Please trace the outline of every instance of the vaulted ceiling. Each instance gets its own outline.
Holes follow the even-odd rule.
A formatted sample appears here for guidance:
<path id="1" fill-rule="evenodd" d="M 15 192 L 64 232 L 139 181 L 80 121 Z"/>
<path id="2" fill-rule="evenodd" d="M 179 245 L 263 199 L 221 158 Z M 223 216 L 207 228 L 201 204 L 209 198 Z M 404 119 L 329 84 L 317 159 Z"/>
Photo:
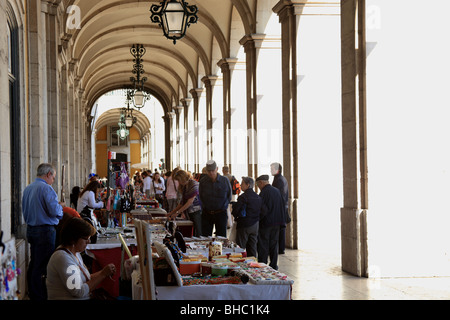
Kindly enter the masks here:
<path id="1" fill-rule="evenodd" d="M 67 60 L 73 64 L 75 74 L 84 93 L 84 99 L 88 113 L 95 102 L 102 94 L 115 89 L 131 86 L 130 78 L 132 74 L 133 60 L 130 49 L 133 44 L 143 44 L 147 51 L 143 63 L 147 80 L 146 89 L 156 97 L 167 111 L 180 104 L 181 99 L 190 97 L 189 90 L 203 86 L 201 79 L 205 76 L 221 74 L 217 62 L 227 58 L 244 58 L 243 50 L 238 41 L 247 34 L 264 33 L 265 26 L 273 15 L 272 8 L 279 0 L 191 0 L 187 2 L 198 7 L 198 22 L 189 27 L 186 36 L 175 44 L 164 37 L 161 28 L 150 20 L 150 7 L 154 4 L 160 5 L 160 1 L 126 0 L 63 0 L 59 7 L 60 24 L 66 28 L 61 31 L 61 37 L 65 42 Z"/>

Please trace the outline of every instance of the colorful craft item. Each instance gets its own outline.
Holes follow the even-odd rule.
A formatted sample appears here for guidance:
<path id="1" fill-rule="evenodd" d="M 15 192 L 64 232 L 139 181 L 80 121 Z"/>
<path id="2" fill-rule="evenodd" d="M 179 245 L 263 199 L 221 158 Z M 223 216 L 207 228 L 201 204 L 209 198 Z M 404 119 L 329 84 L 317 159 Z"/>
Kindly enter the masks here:
<path id="1" fill-rule="evenodd" d="M 189 277 L 183 278 L 183 286 L 198 285 L 207 285 L 228 284 L 242 284 L 241 277 L 237 276 L 230 277 L 218 276 L 207 276 L 205 277 Z"/>
<path id="2" fill-rule="evenodd" d="M 224 276 L 228 274 L 228 266 L 226 265 L 218 264 L 214 264 L 211 271 L 212 275 L 220 276 Z"/>
<path id="3" fill-rule="evenodd" d="M 184 260 L 180 260 L 179 264 L 180 274 L 183 275 L 190 275 L 195 273 L 199 273 L 201 269 L 201 262 L 200 260 L 182 259 Z"/>
<path id="4" fill-rule="evenodd" d="M 222 255 L 222 242 L 218 241 L 217 241 L 213 239 L 213 241 L 209 243 L 209 260 L 212 260 L 213 257 Z"/>

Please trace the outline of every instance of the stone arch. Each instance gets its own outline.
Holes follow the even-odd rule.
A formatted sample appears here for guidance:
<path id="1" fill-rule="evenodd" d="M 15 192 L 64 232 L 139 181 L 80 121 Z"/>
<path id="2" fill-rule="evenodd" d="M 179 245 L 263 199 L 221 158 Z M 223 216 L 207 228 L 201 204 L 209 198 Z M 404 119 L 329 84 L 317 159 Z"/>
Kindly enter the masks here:
<path id="1" fill-rule="evenodd" d="M 108 92 L 115 90 L 124 88 L 123 84 L 119 83 L 115 83 L 105 87 L 90 98 L 86 103 L 86 109 L 88 110 L 88 114 L 90 114 L 95 103 L 99 98 Z M 164 113 L 168 112 L 170 104 L 170 100 L 165 94 L 165 93 L 150 87 L 145 87 L 145 90 L 157 99 L 163 107 Z"/>

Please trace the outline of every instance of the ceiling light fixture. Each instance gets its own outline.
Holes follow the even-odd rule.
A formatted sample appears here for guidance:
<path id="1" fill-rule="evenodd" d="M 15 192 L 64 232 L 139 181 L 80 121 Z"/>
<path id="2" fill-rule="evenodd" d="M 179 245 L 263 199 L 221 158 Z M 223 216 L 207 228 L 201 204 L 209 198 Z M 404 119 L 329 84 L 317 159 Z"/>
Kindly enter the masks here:
<path id="1" fill-rule="evenodd" d="M 145 101 L 150 100 L 150 95 L 146 93 L 144 89 L 144 85 L 148 78 L 142 76 L 145 72 L 142 62 L 145 61 L 141 58 L 146 54 L 146 50 L 142 44 L 135 44 L 131 47 L 130 51 L 134 58 L 133 61 L 134 64 L 132 72 L 137 77 L 131 77 L 130 80 L 133 84 L 134 90 L 131 94 L 134 107 L 138 109 L 142 109 L 145 105 Z"/>
<path id="2" fill-rule="evenodd" d="M 134 109 L 130 108 L 130 102 L 131 102 L 133 98 L 132 95 L 133 91 L 131 90 L 127 90 L 127 98 L 126 103 L 127 101 L 127 107 L 122 109 L 122 113 L 121 120 L 123 116 L 124 122 L 127 128 L 131 128 L 137 122 L 137 118 L 133 116 L 133 110 Z"/>
<path id="3" fill-rule="evenodd" d="M 167 0 L 160 2 L 160 5 L 152 5 L 150 11 L 152 12 L 151 21 L 154 23 L 158 23 L 160 27 L 162 27 L 164 35 L 167 39 L 173 40 L 173 43 L 176 44 L 176 41 L 184 37 L 186 33 L 186 29 L 191 25 L 189 24 L 197 23 L 198 19 L 197 15 L 198 9 L 196 5 L 189 5 L 183 0 Z"/>
<path id="4" fill-rule="evenodd" d="M 119 130 L 117 130 L 117 134 L 118 136 L 121 140 L 125 140 L 128 136 L 129 134 L 129 130 L 128 130 L 124 121 L 124 117 L 122 115 L 121 120 L 118 124 L 119 126 Z"/>

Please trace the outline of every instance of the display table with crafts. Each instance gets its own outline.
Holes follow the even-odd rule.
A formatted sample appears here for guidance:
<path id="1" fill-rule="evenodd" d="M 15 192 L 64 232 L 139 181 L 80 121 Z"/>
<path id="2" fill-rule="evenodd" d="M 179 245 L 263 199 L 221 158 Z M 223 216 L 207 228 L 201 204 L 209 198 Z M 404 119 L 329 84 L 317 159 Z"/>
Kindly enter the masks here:
<path id="1" fill-rule="evenodd" d="M 142 210 L 140 209 L 146 210 L 148 214 L 150 214 L 154 217 L 164 217 L 168 214 L 167 213 L 162 207 L 161 209 L 159 202 L 154 199 L 146 199 L 140 198 L 142 199 L 137 199 L 135 203 L 135 210 Z"/>
<path id="2" fill-rule="evenodd" d="M 93 259 L 92 263 L 91 272 L 94 273 L 101 270 L 108 264 L 112 263 L 117 267 L 117 272 L 110 278 L 106 278 L 99 287 L 103 288 L 110 294 L 115 297 L 120 296 L 119 287 L 119 279 L 121 274 L 122 260 L 122 249 L 125 244 L 128 249 L 128 254 L 123 258 L 128 259 L 129 255 L 133 256 L 137 254 L 137 244 L 134 225 L 130 225 L 124 228 L 103 228 L 99 231 L 96 243 L 91 243 L 86 246 L 86 254 Z M 151 227 L 151 235 L 153 239 L 162 241 L 167 234 L 165 227 L 162 225 L 156 224 Z"/>
<path id="3" fill-rule="evenodd" d="M 167 220 L 167 214 L 165 210 L 160 208 L 145 208 L 141 207 L 141 208 L 133 210 L 130 213 L 132 219 L 139 219 L 147 222 L 151 224 L 164 224 Z M 178 228 L 184 237 L 192 237 L 193 233 L 194 225 L 192 221 L 179 218 L 175 219 Z"/>
<path id="4" fill-rule="evenodd" d="M 116 267 L 118 272 L 115 273 L 111 278 L 107 278 L 101 283 L 99 287 L 103 288 L 113 296 L 118 297 L 119 295 L 119 280 L 121 272 L 122 248 L 122 244 L 118 236 L 119 234 L 123 234 L 123 238 L 126 244 L 128 249 L 132 255 L 136 255 L 137 249 L 137 243 L 135 238 L 133 229 L 129 228 L 130 232 L 124 232 L 124 228 L 117 228 L 111 229 L 107 228 L 99 232 L 96 243 L 91 243 L 87 245 L 86 251 L 86 255 L 92 258 L 91 272 L 94 273 L 99 271 L 112 262 Z"/>
<path id="5" fill-rule="evenodd" d="M 195 300 L 290 300 L 293 281 L 283 274 L 262 263 L 258 263 L 254 257 L 246 257 L 245 251 L 224 238 L 217 240 L 206 238 L 186 238 L 186 245 L 187 249 L 185 254 L 181 253 L 178 247 L 174 244 L 169 242 L 164 244 L 158 241 L 154 241 L 153 260 L 153 265 L 156 293 L 156 300 L 178 300 L 182 299 Z M 132 290 L 133 300 L 143 300 L 142 278 L 139 269 L 132 272 Z M 182 258 L 176 261 L 178 257 Z"/>

